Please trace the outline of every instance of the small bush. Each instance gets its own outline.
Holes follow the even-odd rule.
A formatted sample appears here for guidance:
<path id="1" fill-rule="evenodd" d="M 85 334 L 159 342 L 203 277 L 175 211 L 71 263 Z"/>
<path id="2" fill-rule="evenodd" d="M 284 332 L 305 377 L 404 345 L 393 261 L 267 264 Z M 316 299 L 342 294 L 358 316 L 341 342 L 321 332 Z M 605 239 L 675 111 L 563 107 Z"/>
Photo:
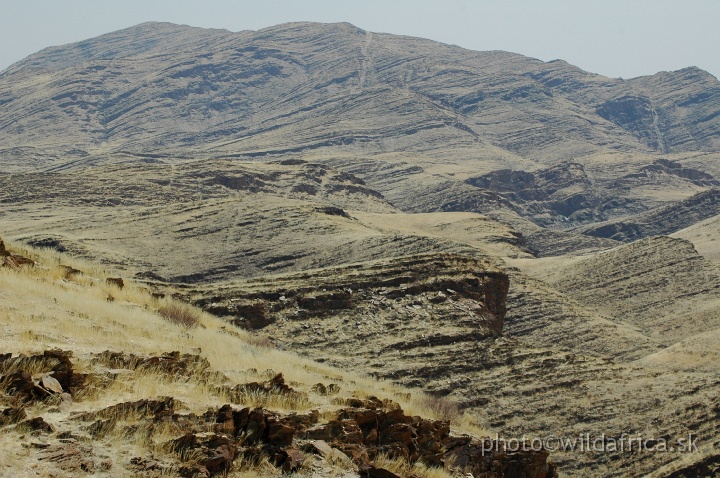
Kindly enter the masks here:
<path id="1" fill-rule="evenodd" d="M 261 335 L 251 333 L 244 337 L 245 342 L 259 348 L 271 349 L 276 348 L 274 343 L 270 339 L 269 337 Z"/>
<path id="2" fill-rule="evenodd" d="M 188 305 L 174 304 L 169 304 L 159 309 L 158 313 L 164 318 L 176 324 L 187 328 L 191 328 L 198 325 L 200 318 L 200 313 Z"/>
<path id="3" fill-rule="evenodd" d="M 454 422 L 462 416 L 462 412 L 457 403 L 450 399 L 445 397 L 437 397 L 430 395 L 425 395 L 421 400 L 421 405 L 430 410 L 439 419 Z"/>

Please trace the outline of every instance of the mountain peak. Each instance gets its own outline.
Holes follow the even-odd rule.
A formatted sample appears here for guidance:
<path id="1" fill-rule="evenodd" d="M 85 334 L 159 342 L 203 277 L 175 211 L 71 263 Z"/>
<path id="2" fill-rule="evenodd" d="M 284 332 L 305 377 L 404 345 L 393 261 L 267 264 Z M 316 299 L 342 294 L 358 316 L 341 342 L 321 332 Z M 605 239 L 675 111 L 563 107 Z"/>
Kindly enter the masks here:
<path id="1" fill-rule="evenodd" d="M 553 158 L 611 150 L 674 152 L 699 149 L 720 150 L 720 102 L 717 80 L 695 67 L 626 81 L 591 74 L 560 59 L 549 62 L 501 51 L 480 52 L 419 38 L 367 32 L 349 23 L 290 22 L 256 31 L 233 32 L 157 22 L 149 22 L 77 43 L 46 49 L 14 65 L 0 76 L 0 98 L 6 111 L 16 110 L 25 127 L 0 127 L 0 140 L 11 147 L 70 139 L 62 150 L 90 150 L 104 143 L 116 144 L 118 149 L 138 152 L 193 147 L 219 154 L 254 155 L 351 145 L 369 153 L 411 147 L 419 151 L 434 151 L 438 133 L 444 145 L 454 145 L 476 156 L 477 143 L 490 144 L 514 155 Z M 63 127 L 64 135 L 47 135 L 42 118 L 35 121 L 23 113 L 25 101 L 41 102 L 44 118 L 54 118 L 47 128 Z M 37 72 L 55 72 L 38 95 L 23 96 L 37 85 Z"/>

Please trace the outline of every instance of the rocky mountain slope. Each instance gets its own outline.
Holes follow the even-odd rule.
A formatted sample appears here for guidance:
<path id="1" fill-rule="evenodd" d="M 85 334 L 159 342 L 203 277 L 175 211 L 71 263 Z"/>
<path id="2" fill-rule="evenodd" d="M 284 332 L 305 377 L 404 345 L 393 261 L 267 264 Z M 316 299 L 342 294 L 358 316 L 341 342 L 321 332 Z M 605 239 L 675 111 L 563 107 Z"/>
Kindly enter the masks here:
<path id="1" fill-rule="evenodd" d="M 105 150 L 132 150 L 145 153 L 177 147 L 231 154 L 262 154 L 337 145 L 357 145 L 366 152 L 387 150 L 382 143 L 397 141 L 393 150 L 437 151 L 487 144 L 521 155 L 558 159 L 555 152 L 561 144 L 567 158 L 607 147 L 664 152 L 718 150 L 720 94 L 717 79 L 695 67 L 626 81 L 590 74 L 559 60 L 547 63 L 507 52 L 475 52 L 422 39 L 367 32 L 348 24 L 293 23 L 261 30 L 236 33 L 167 24 L 146 24 L 76 44 L 44 50 L 10 67 L 1 76 L 0 98 L 9 119 L 0 128 L 4 145 L 42 147 L 67 137 L 60 149 L 96 149 L 106 142 Z M 29 93 L 42 89 L 40 98 Z M 49 134 L 60 127 L 64 134 Z"/>
<path id="2" fill-rule="evenodd" d="M 283 158 L 308 156 L 359 177 L 401 209 L 414 212 L 469 211 L 485 213 L 499 206 L 510 208 L 539 224 L 562 229 L 646 211 L 669 201 L 678 201 L 718 183 L 705 169 L 682 164 L 698 151 L 716 153 L 720 147 L 720 83 L 696 67 L 624 81 L 587 73 L 561 61 L 545 62 L 506 52 L 475 52 L 422 39 L 367 32 L 348 24 L 293 23 L 253 32 L 206 30 L 169 24 L 145 24 L 76 44 L 50 48 L 21 61 L 0 74 L 0 140 L 5 171 L 69 168 L 121 160 L 174 162 L 183 158 Z M 619 167 L 598 171 L 599 154 Z M 664 198 L 647 189 L 648 181 L 667 190 Z"/>
<path id="3" fill-rule="evenodd" d="M 647 309 L 653 288 L 648 275 L 638 274 L 647 263 L 626 275 L 649 286 L 614 315 L 593 313 L 593 302 L 572 301 L 583 291 L 583 284 L 563 294 L 517 271 L 508 276 L 480 262 L 457 256 L 430 255 L 385 261 L 217 285 L 185 292 L 188 298 L 232 323 L 253 330 L 281 348 L 301 351 L 310 358 L 351 370 L 363 369 L 376 376 L 411 386 L 421 386 L 435 394 L 452 397 L 485 426 L 509 437 L 578 437 L 584 434 L 618 438 L 622 433 L 674 440 L 692 433 L 702 438 L 703 453 L 715 453 L 720 425 L 715 408 L 719 383 L 715 377 L 717 350 L 714 335 L 700 333 L 717 326 L 717 309 L 683 328 L 694 316 L 653 321 L 657 333 L 651 333 L 649 312 L 642 327 L 634 317 Z M 639 476 L 687 458 L 675 453 L 612 453 L 553 450 L 552 456 L 564 476 Z M 672 311 L 694 309 L 717 296 L 716 285 L 693 303 L 679 285 L 692 289 L 687 277 L 678 276 L 676 286 L 658 290 Z M 700 265 L 686 262 L 693 254 L 686 251 L 672 266 L 689 271 Z M 627 262 L 599 256 L 627 253 L 621 250 L 598 255 L 598 261 L 619 266 Z M 599 268 L 587 283 L 614 275 Z M 572 281 L 587 275 L 583 266 L 571 266 L 579 275 L 567 277 Z M 665 239 L 680 251 L 688 247 L 683 241 Z M 645 255 L 656 261 L 651 240 Z M 677 345 L 657 352 L 672 340 L 681 340 Z M 660 275 L 671 278 L 677 272 L 663 271 Z M 559 278 L 569 273 L 557 268 Z M 700 461 L 700 452 L 688 457 Z M 680 339 L 697 334 L 686 342 Z M 514 292 L 506 298 L 508 287 Z"/>
<path id="4" fill-rule="evenodd" d="M 3 231 L 32 245 L 48 247 L 107 262 L 124 271 L 126 275 L 177 282 L 207 282 L 272 273 L 304 270 L 380 258 L 441 251 L 481 256 L 498 255 L 526 255 L 520 237 L 507 226 L 475 213 L 436 217 L 433 231 L 431 215 L 412 221 L 357 177 L 314 163 L 291 161 L 268 163 L 240 163 L 236 161 L 217 160 L 188 162 L 176 165 L 161 164 L 98 166 L 77 171 L 0 175 L 0 203 L 8 206 L 3 218 Z"/>
<path id="5" fill-rule="evenodd" d="M 697 253 L 692 244 L 686 241 L 662 236 L 639 241 L 597 254 L 593 257 L 553 265 L 550 273 L 538 274 L 548 282 L 572 297 L 587 308 L 609 316 L 621 318 L 624 323 L 632 324 L 646 335 L 654 337 L 659 343 L 667 346 L 696 334 L 701 334 L 720 327 L 720 270 Z"/>
<path id="6" fill-rule="evenodd" d="M 692 196 L 684 200 L 623 219 L 587 226 L 580 229 L 583 234 L 628 242 L 651 236 L 668 235 L 702 221 L 720 214 L 720 189 L 711 189 Z"/>
<path id="7" fill-rule="evenodd" d="M 443 409 L 441 402 L 420 392 L 371 380 L 264 346 L 240 330 L 231 330 L 218 319 L 129 284 L 120 287 L 92 274 L 102 269 L 80 269 L 67 264 L 68 256 L 22 251 L 38 263 L 21 267 L 0 264 L 0 316 L 3 328 L 0 359 L 0 438 L 3 454 L 0 472 L 3 476 L 131 476 L 234 477 L 301 476 L 358 478 L 362 476 L 448 478 L 470 474 L 493 477 L 513 475 L 549 478 L 557 475 L 545 451 L 510 453 L 494 451 L 491 438 L 450 432 L 463 421 L 457 410 Z M 8 251 L 0 240 L 2 257 L 21 257 L 14 248 Z M 482 431 L 465 421 L 465 426 L 476 433 Z M 158 352 L 163 347 L 173 347 L 175 351 Z M 422 419 L 417 411 L 430 415 Z"/>

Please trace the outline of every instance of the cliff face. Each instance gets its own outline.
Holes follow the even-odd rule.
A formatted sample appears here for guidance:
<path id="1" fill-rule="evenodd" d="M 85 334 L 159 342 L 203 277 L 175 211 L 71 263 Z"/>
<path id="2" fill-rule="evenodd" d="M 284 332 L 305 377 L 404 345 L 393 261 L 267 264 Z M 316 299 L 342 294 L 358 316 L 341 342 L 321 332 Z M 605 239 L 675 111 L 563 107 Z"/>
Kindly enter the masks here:
<path id="1" fill-rule="evenodd" d="M 446 365 L 441 359 L 446 348 L 468 347 L 485 338 L 499 337 L 502 333 L 509 282 L 507 275 L 476 259 L 444 254 L 431 254 L 361 264 L 356 266 L 326 269 L 318 272 L 275 277 L 270 281 L 262 279 L 201 290 L 191 296 L 195 302 L 214 314 L 226 317 L 235 324 L 252 329 L 261 329 L 261 333 L 280 346 L 300 350 L 314 358 L 332 361 L 353 368 L 361 360 L 379 376 L 405 379 L 418 384 L 429 377 L 441 376 Z M 436 350 L 436 360 L 428 361 L 424 351 Z"/>
<path id="2" fill-rule="evenodd" d="M 652 236 L 672 234 L 682 229 L 720 214 L 720 189 L 715 188 L 701 192 L 681 201 L 666 206 L 662 206 L 634 216 L 584 227 L 578 230 L 584 234 L 597 237 L 614 239 L 618 241 L 629 242 Z"/>

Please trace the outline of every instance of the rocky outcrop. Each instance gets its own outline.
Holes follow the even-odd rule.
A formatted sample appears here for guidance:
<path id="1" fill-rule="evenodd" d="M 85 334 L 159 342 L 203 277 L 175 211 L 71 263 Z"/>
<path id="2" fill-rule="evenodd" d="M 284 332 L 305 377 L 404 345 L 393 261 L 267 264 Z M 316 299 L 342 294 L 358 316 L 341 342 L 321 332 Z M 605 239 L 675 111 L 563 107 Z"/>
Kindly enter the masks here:
<path id="1" fill-rule="evenodd" d="M 548 282 L 591 310 L 614 317 L 622 317 L 623 321 L 643 330 L 655 340 L 667 346 L 703 332 L 708 332 L 720 327 L 720 316 L 716 313 L 699 314 L 694 311 L 695 304 L 712 304 L 716 297 L 720 296 L 720 271 L 700 255 L 688 240 L 659 236 L 639 240 L 583 260 L 575 261 L 572 265 L 556 268 L 557 276 Z M 639 339 L 635 347 L 640 348 Z"/>
<path id="2" fill-rule="evenodd" d="M 628 218 L 598 224 L 578 229 L 582 234 L 626 242 L 630 242 L 647 237 L 671 234 L 701 221 L 720 214 L 720 189 L 715 188 L 698 193 L 684 200 L 648 211 Z"/>
<path id="3" fill-rule="evenodd" d="M 402 258 L 346 268 L 331 268 L 318 273 L 289 275 L 267 283 L 257 280 L 245 287 L 241 284 L 219 296 L 193 298 L 196 304 L 217 315 L 235 317 L 234 323 L 252 328 L 260 328 L 290 320 L 301 321 L 305 318 L 335 316 L 347 313 L 356 313 L 369 307 L 387 309 L 392 302 L 401 305 L 415 301 L 424 301 L 430 307 L 443 308 L 445 303 L 463 302 L 472 307 L 479 319 L 475 329 L 486 329 L 498 336 L 502 331 L 502 322 L 506 311 L 505 300 L 509 286 L 507 275 L 480 261 L 467 257 L 442 254 L 419 256 L 415 258 Z"/>
<path id="4" fill-rule="evenodd" d="M 219 393 L 236 403 L 241 403 L 251 395 L 278 395 L 293 400 L 301 400 L 306 399 L 307 395 L 301 392 L 296 391 L 286 383 L 282 374 L 278 374 L 265 382 L 252 382 L 230 386 L 222 386 L 217 389 Z"/>
<path id="5" fill-rule="evenodd" d="M 210 371 L 210 364 L 207 359 L 195 354 L 182 354 L 177 351 L 156 355 L 137 355 L 130 353 L 106 351 L 93 356 L 93 363 L 97 363 L 112 369 L 121 369 L 163 373 L 173 376 L 180 376 L 199 381 L 206 381 L 212 378 L 222 378 L 222 375 L 217 372 Z"/>
<path id="6" fill-rule="evenodd" d="M 0 389 L 4 393 L 15 398 L 20 403 L 41 400 L 51 397 L 59 397 L 72 394 L 84 384 L 86 375 L 75 373 L 71 360 L 72 352 L 59 350 L 48 350 L 41 354 L 28 356 L 22 355 L 14 357 L 10 354 L 0 355 Z"/>
<path id="7" fill-rule="evenodd" d="M 88 474 L 96 472 L 96 464 L 91 457 L 92 453 L 90 447 L 70 443 L 62 444 L 48 446 L 39 453 L 39 460 L 44 461 L 51 462 L 57 465 L 60 469 L 77 474 Z M 108 471 L 110 467 L 108 461 L 101 467 L 97 467 L 103 469 L 103 471 Z"/>
<path id="8" fill-rule="evenodd" d="M 35 261 L 32 260 L 19 255 L 12 254 L 9 250 L 7 250 L 3 240 L 0 237 L 0 267 L 7 267 L 13 269 L 18 270 L 24 266 L 31 266 L 35 265 Z"/>
<path id="9" fill-rule="evenodd" d="M 341 409 L 331 421 L 318 423 L 318 414 L 281 416 L 263 409 L 236 409 L 226 404 L 215 412 L 212 432 L 190 432 L 168 443 L 169 449 L 178 454 L 194 456 L 191 463 L 183 465 L 179 472 L 185 476 L 210 476 L 230 470 L 236 457 L 268 456 L 276 466 L 287 472 L 296 471 L 309 454 L 320 455 L 329 460 L 346 461 L 364 476 L 380 476 L 382 469 L 372 464 L 379 455 L 412 463 L 421 461 L 427 465 L 485 477 L 522 476 L 537 478 L 549 478 L 557 476 L 554 465 L 547 462 L 547 452 L 531 452 L 507 453 L 489 442 L 485 443 L 469 436 L 451 436 L 448 423 L 408 416 L 395 404 L 372 397 L 364 400 L 351 400 L 353 407 Z M 210 411 L 202 417 L 206 420 L 213 416 Z"/>
<path id="10" fill-rule="evenodd" d="M 502 336 L 509 285 L 508 276 L 483 261 L 468 257 L 444 254 L 429 254 L 327 269 L 306 274 L 275 276 L 271 281 L 255 280 L 245 283 L 236 283 L 218 296 L 218 289 L 208 289 L 206 294 L 192 297 L 196 304 L 237 324 L 244 324 L 247 319 L 237 319 L 238 304 L 250 303 L 261 304 L 269 324 L 256 331 L 276 346 L 296 350 L 315 359 L 328 360 L 337 365 L 355 369 L 360 363 L 375 375 L 399 381 L 409 385 L 420 386 L 428 379 L 446 377 L 466 366 L 454 359 L 443 359 L 450 353 L 476 349 L 483 340 Z M 439 395 L 448 394 L 451 388 L 436 390 Z M 428 356 L 436 357 L 429 362 Z"/>
<path id="11" fill-rule="evenodd" d="M 575 163 L 565 163 L 535 172 L 517 171 L 506 169 L 494 171 L 485 175 L 468 179 L 467 183 L 477 187 L 499 193 L 517 208 L 521 208 L 523 215 L 544 226 L 570 221 L 575 222 L 588 222 L 604 216 L 603 198 L 597 192 L 581 164 Z"/>

